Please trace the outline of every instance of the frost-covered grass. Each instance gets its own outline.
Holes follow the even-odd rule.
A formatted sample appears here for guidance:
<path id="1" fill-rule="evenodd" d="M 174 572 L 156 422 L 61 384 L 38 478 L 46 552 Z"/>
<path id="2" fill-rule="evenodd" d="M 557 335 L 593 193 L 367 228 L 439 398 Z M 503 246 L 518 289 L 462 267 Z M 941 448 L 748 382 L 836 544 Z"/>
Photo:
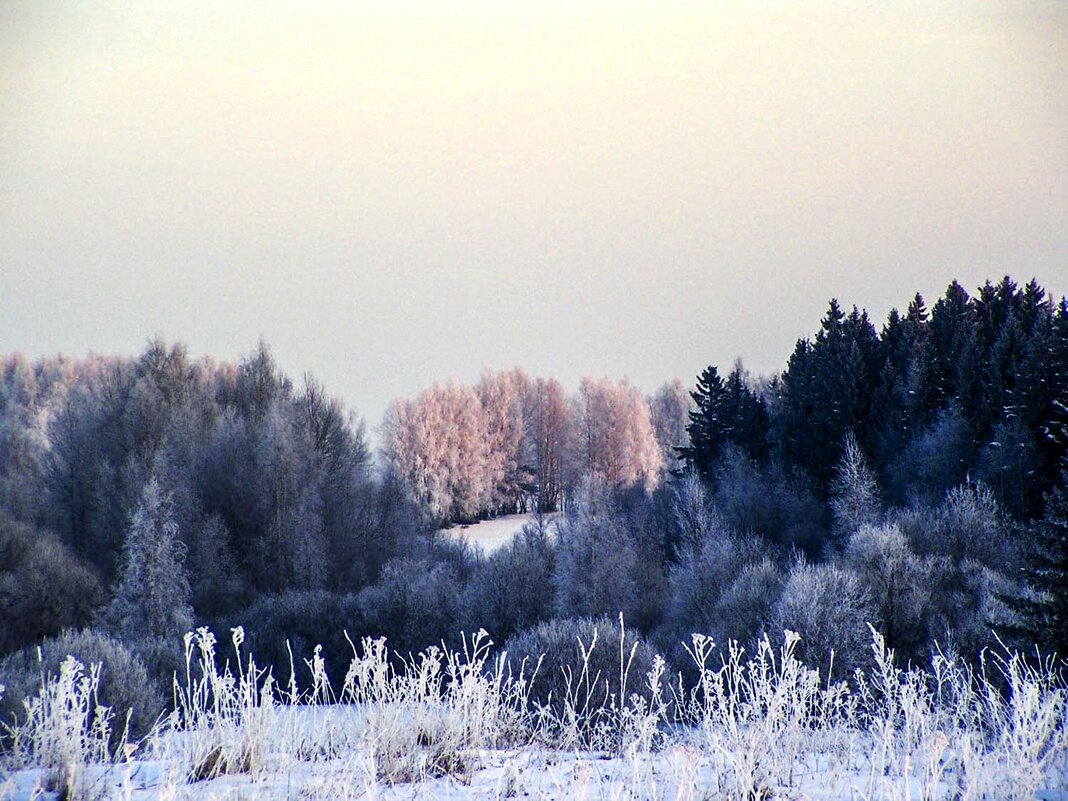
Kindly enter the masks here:
<path id="1" fill-rule="evenodd" d="M 1065 687 L 1049 660 L 1037 665 L 1014 653 L 988 652 L 977 670 L 940 655 L 925 669 L 901 667 L 873 632 L 874 670 L 834 684 L 796 659 L 797 636 L 787 633 L 782 644 L 763 639 L 751 654 L 733 643 L 722 649 L 699 635 L 688 646 L 700 677 L 693 687 L 667 675 L 659 658 L 645 676 L 629 676 L 634 645 L 621 640 L 614 686 L 628 687 L 626 699 L 604 692 L 607 678 L 585 667 L 565 675 L 563 697 L 538 704 L 530 691 L 530 677 L 545 664 L 526 664 L 516 673 L 483 633 L 466 639 L 459 650 L 435 648 L 407 658 L 390 653 L 383 640 L 366 639 L 355 645 L 345 676 L 328 677 L 317 651 L 306 660 L 307 686 L 281 685 L 243 650 L 243 634 L 239 628 L 224 649 L 206 629 L 187 636 L 184 674 L 176 677 L 173 708 L 139 744 L 111 737 L 111 717 L 94 704 L 97 672 L 70 659 L 27 705 L 25 720 L 6 739 L 0 797 L 27 798 L 46 790 L 74 798 L 374 798 L 805 799 L 1037 799 L 1068 784 L 1068 726 Z M 581 644 L 585 654 L 600 647 L 595 640 Z"/>

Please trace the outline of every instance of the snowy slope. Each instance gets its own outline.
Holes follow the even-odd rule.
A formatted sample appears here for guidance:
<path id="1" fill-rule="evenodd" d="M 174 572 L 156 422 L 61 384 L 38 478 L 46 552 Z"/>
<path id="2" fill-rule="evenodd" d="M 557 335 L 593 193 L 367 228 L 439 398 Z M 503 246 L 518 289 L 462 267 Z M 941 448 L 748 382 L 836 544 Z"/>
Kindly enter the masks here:
<path id="1" fill-rule="evenodd" d="M 480 548 L 488 555 L 508 544 L 522 529 L 527 523 L 536 523 L 536 514 L 518 514 L 500 517 L 464 526 L 455 526 L 442 530 L 445 535 L 452 538 L 462 539 Z M 555 520 L 559 514 L 545 516 L 551 520 Z"/>

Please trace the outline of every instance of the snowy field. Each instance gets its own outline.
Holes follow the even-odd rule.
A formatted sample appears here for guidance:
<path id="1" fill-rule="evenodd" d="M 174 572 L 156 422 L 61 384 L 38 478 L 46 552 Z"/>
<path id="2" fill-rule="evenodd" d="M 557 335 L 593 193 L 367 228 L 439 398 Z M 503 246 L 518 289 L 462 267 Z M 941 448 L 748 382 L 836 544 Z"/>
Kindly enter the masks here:
<path id="1" fill-rule="evenodd" d="M 480 548 L 487 555 L 505 546 L 528 524 L 536 524 L 537 516 L 533 514 L 518 514 L 505 516 L 479 522 L 471 525 L 450 527 L 441 531 L 448 537 L 465 540 L 471 544 Z M 555 513 L 543 516 L 550 521 L 549 529 L 552 530 L 552 522 L 560 515 Z"/>
<path id="2" fill-rule="evenodd" d="M 305 690 L 277 684 L 249 660 L 234 670 L 219 665 L 214 638 L 203 630 L 187 641 L 190 669 L 176 696 L 176 709 L 139 743 L 124 744 L 93 706 L 93 676 L 71 659 L 28 706 L 28 720 L 9 743 L 0 775 L 0 798 L 149 799 L 645 799 L 649 801 L 853 799 L 1014 799 L 1063 801 L 1068 780 L 1065 685 L 1047 669 L 1030 667 L 1017 657 L 990 655 L 991 681 L 949 660 L 936 660 L 929 671 L 897 669 L 876 636 L 873 643 L 876 667 L 851 685 L 829 684 L 794 658 L 794 637 L 775 647 L 765 639 L 751 656 L 733 648 L 721 655 L 709 640 L 695 638 L 691 648 L 700 676 L 692 690 L 673 685 L 656 664 L 647 676 L 629 676 L 627 650 L 621 646 L 619 663 L 626 701 L 600 692 L 602 678 L 581 667 L 553 707 L 532 704 L 527 681 L 508 672 L 484 636 L 472 639 L 457 653 L 434 648 L 399 664 L 379 639 L 362 641 L 343 680 L 330 682 L 316 653 L 306 662 L 312 679 Z"/>
<path id="3" fill-rule="evenodd" d="M 948 782 L 932 783 L 919 776 L 908 784 L 894 777 L 872 777 L 860 767 L 852 772 L 821 768 L 821 762 L 799 765 L 787 787 L 764 787 L 756 794 L 732 793 L 730 783 L 719 778 L 715 766 L 698 742 L 671 747 L 659 753 L 626 758 L 532 747 L 508 750 L 475 750 L 464 756 L 469 763 L 454 775 L 428 776 L 413 782 L 389 782 L 375 777 L 376 767 L 371 759 L 358 753 L 343 759 L 292 764 L 282 761 L 252 773 L 234 775 L 188 784 L 172 764 L 134 761 L 107 771 L 93 770 L 90 797 L 147 801 L 164 798 L 204 801 L 215 799 L 357 799 L 486 801 L 524 798 L 566 801 L 645 799 L 652 801 L 716 801 L 720 799 L 759 799 L 763 801 L 830 801 L 834 799 L 896 799 L 971 798 L 1004 801 L 1068 801 L 1068 790 L 1047 786 L 1032 791 L 1029 782 L 1015 792 L 1003 782 L 967 795 L 957 795 Z M 40 774 L 28 770 L 11 777 L 0 798 L 25 799 L 59 797 L 40 789 Z"/>

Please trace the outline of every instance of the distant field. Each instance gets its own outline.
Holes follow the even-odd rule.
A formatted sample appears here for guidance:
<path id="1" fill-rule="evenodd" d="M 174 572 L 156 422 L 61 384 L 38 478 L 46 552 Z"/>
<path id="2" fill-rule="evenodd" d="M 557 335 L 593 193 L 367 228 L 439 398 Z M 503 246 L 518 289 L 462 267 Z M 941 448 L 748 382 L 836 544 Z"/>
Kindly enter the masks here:
<path id="1" fill-rule="evenodd" d="M 536 514 L 518 514 L 505 516 L 465 526 L 454 526 L 443 530 L 447 536 L 458 539 L 463 539 L 479 547 L 487 554 L 492 553 L 508 544 L 522 529 L 525 524 L 536 522 Z M 544 516 L 554 522 L 559 516 L 559 512 Z"/>

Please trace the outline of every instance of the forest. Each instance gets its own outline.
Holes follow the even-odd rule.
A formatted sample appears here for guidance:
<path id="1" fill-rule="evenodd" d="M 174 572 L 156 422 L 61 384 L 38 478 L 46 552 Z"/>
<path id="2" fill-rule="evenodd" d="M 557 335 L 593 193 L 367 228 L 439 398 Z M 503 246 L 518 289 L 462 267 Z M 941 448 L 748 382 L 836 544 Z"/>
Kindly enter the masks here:
<path id="1" fill-rule="evenodd" d="M 107 666 L 102 695 L 142 712 L 133 727 L 144 732 L 183 664 L 183 635 L 200 626 L 222 633 L 241 625 L 245 646 L 284 683 L 317 644 L 327 672 L 343 673 L 355 640 L 383 636 L 398 655 L 462 642 L 461 633 L 482 631 L 510 653 L 567 662 L 576 635 L 621 618 L 648 664 L 661 653 L 669 676 L 694 677 L 686 650 L 694 633 L 757 650 L 765 634 L 798 633 L 797 657 L 826 676 L 844 679 L 873 662 L 869 623 L 903 663 L 926 663 L 938 653 L 973 662 L 997 637 L 1008 646 L 1068 654 L 1068 305 L 1032 280 L 1022 287 L 1007 277 L 970 293 L 954 282 L 930 309 L 919 294 L 877 327 L 866 312 L 831 301 L 813 336 L 798 341 L 781 375 L 753 377 L 740 365 L 702 370 L 691 390 L 673 380 L 648 397 L 628 381 L 586 377 L 574 392 L 552 377 L 529 377 L 521 368 L 485 373 L 476 385 L 438 384 L 392 405 L 380 427 L 381 453 L 373 453 L 365 427 L 310 374 L 296 381 L 282 374 L 263 342 L 237 364 L 191 359 L 184 346 L 152 339 L 138 357 L 28 358 L 11 353 L 0 360 L 0 672 L 0 716 L 13 721 L 41 678 L 41 659 L 54 672 L 68 653 Z M 509 545 L 488 556 L 447 535 L 449 524 L 530 511 L 534 520 Z"/>

